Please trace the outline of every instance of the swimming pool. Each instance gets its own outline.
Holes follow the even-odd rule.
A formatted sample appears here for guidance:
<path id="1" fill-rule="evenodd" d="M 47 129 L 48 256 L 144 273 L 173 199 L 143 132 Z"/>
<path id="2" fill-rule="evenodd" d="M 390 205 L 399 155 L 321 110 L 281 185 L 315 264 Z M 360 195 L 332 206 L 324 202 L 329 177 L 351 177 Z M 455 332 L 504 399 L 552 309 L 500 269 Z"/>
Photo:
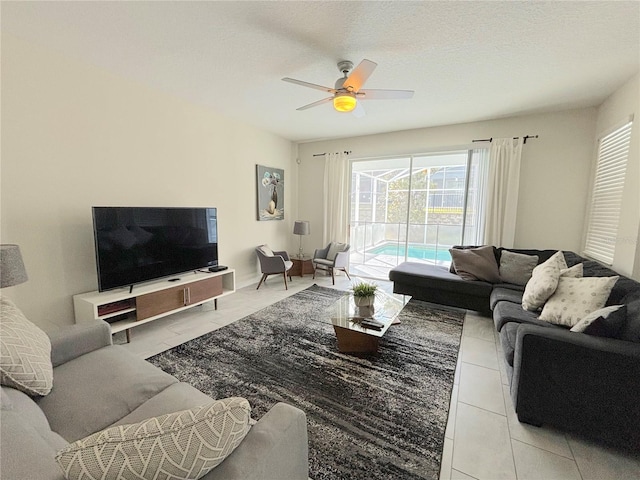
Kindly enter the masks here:
<path id="1" fill-rule="evenodd" d="M 452 261 L 447 247 L 442 247 L 436 250 L 435 248 L 423 245 L 408 245 L 407 257 L 416 259 L 429 260 Z M 389 255 L 403 257 L 405 256 L 405 245 L 389 244 L 383 244 L 367 250 L 366 254 Z"/>

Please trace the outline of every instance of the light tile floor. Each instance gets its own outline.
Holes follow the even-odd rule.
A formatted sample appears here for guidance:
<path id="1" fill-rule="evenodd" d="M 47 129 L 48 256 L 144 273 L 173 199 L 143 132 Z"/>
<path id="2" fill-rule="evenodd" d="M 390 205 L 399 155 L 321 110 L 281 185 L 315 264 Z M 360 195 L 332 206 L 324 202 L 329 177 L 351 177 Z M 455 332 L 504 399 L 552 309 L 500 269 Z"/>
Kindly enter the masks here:
<path id="1" fill-rule="evenodd" d="M 502 363 L 501 347 L 491 319 L 467 311 L 454 383 L 442 461 L 441 480 L 505 479 L 524 480 L 597 480 L 640 479 L 640 455 L 632 456 L 550 428 L 539 428 L 519 423 L 510 399 L 508 383 Z M 255 289 L 256 284 L 240 289 L 234 294 L 218 300 L 218 311 L 208 304 L 158 320 L 131 330 L 132 342 L 124 347 L 141 357 L 146 358 L 233 322 L 316 283 L 323 286 L 332 287 L 330 277 L 320 276 L 313 280 L 310 275 L 303 278 L 295 277 L 286 291 L 281 278 L 271 277 L 259 290 Z M 346 290 L 352 284 L 341 274 L 336 279 L 335 288 Z M 391 291 L 392 283 L 376 281 L 387 291 Z"/>

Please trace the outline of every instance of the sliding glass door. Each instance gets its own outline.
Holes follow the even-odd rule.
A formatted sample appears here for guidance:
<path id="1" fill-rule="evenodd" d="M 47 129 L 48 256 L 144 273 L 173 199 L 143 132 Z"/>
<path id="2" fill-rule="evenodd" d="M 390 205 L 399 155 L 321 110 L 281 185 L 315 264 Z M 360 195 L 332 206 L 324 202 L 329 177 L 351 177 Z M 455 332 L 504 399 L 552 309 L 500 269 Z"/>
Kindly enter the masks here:
<path id="1" fill-rule="evenodd" d="M 458 244 L 481 243 L 484 196 L 484 187 L 486 183 L 486 150 L 461 150 L 445 153 L 356 161 L 352 162 L 350 241 L 351 245 L 350 267 L 353 274 L 376 278 L 388 278 L 388 270 L 404 261 L 446 265 L 450 263 L 449 247 Z"/>

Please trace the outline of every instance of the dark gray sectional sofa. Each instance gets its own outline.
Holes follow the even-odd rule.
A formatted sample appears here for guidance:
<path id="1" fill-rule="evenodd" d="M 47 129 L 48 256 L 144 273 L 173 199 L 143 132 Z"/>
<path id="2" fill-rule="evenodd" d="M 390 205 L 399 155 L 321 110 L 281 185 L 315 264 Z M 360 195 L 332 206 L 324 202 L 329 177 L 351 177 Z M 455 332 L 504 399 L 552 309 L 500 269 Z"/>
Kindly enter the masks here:
<path id="1" fill-rule="evenodd" d="M 491 315 L 499 335 L 510 385 L 511 396 L 520 421 L 536 425 L 547 424 L 570 431 L 576 432 L 640 452 L 640 283 L 623 276 L 618 279 L 607 301 L 607 305 L 625 304 L 627 308 L 626 323 L 616 339 L 576 332 L 538 319 L 539 313 L 525 310 L 521 305 L 524 287 L 511 284 L 464 280 L 443 267 L 406 262 L 391 270 L 389 277 L 394 283 L 394 292 L 409 295 L 420 300 L 483 312 Z M 563 252 L 568 267 L 583 262 L 584 276 L 605 277 L 619 275 L 612 270 L 572 252 Z M 540 264 L 550 258 L 556 250 L 526 250 L 508 249 L 509 251 L 538 256 Z M 502 248 L 495 248 L 496 259 L 499 266 Z"/>

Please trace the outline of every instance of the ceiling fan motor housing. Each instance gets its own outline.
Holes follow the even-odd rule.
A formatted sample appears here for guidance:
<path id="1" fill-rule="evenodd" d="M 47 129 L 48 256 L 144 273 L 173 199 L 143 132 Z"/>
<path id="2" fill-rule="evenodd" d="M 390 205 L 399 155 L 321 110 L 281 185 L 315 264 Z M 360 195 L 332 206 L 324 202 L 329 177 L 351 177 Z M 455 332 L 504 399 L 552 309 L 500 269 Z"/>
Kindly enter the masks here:
<path id="1" fill-rule="evenodd" d="M 339 70 L 345 77 L 347 76 L 349 72 L 351 72 L 354 66 L 352 62 L 350 61 L 345 60 L 338 62 L 337 66 Z"/>

